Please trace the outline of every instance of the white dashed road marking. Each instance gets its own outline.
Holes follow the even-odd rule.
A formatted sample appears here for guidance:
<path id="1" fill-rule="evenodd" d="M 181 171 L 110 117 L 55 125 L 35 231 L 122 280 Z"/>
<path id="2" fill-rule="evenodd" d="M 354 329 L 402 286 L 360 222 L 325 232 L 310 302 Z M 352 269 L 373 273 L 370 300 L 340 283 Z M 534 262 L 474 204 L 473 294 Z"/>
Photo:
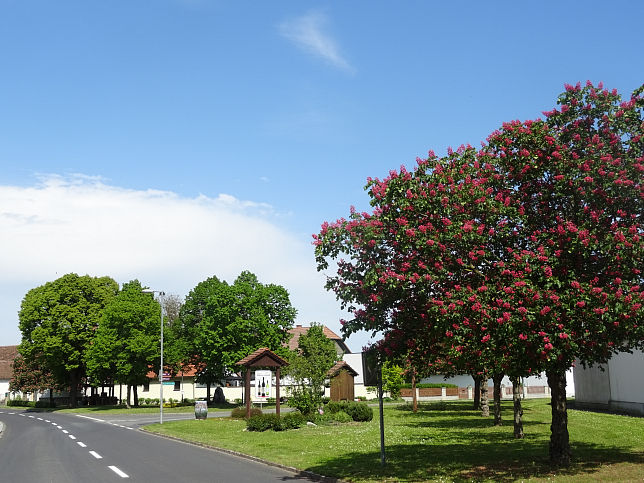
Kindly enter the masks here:
<path id="1" fill-rule="evenodd" d="M 108 466 L 110 469 L 122 478 L 129 478 L 129 476 L 118 468 L 119 467 L 113 466 Z"/>
<path id="2" fill-rule="evenodd" d="M 102 459 L 102 456 L 96 452 L 94 451 L 89 451 L 89 453 L 97 459 Z"/>
<path id="3" fill-rule="evenodd" d="M 87 447 L 85 446 L 87 445 L 82 442 L 78 441 L 77 444 L 83 448 Z"/>
<path id="4" fill-rule="evenodd" d="M 68 434 L 68 431 L 67 430 L 63 430 L 61 431 L 65 434 Z"/>

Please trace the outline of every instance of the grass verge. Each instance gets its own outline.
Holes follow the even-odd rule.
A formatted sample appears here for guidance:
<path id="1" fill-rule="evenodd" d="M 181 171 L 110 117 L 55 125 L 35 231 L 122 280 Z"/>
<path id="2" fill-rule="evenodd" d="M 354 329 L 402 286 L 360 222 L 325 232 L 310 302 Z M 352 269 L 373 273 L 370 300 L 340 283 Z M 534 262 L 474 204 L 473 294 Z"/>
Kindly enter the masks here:
<path id="1" fill-rule="evenodd" d="M 380 464 L 379 423 L 377 416 L 370 423 L 356 423 L 334 426 L 305 427 L 295 431 L 254 433 L 245 431 L 245 421 L 217 418 L 204 421 L 189 420 L 147 426 L 147 430 L 246 454 L 300 469 L 355 482 L 434 481 L 550 481 L 572 482 L 601 481 L 642 481 L 644 477 L 644 418 L 638 418 L 569 410 L 569 430 L 574 462 L 568 469 L 552 470 L 548 464 L 550 408 L 547 400 L 524 400 L 524 424 L 526 436 L 524 440 L 513 440 L 511 401 L 503 403 L 504 426 L 493 427 L 492 418 L 483 419 L 471 407 L 471 401 L 444 402 L 422 405 L 415 414 L 405 405 L 385 408 L 385 435 L 387 464 L 383 469 Z"/>

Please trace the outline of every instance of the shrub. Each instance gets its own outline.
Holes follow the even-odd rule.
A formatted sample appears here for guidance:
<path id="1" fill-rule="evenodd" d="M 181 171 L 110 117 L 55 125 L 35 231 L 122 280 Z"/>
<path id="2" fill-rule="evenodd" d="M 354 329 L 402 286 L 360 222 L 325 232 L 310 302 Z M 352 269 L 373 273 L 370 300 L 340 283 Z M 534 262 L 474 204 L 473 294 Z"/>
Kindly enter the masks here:
<path id="1" fill-rule="evenodd" d="M 354 420 L 353 419 L 349 414 L 344 411 L 338 411 L 332 415 L 333 421 L 335 421 L 339 423 L 346 423 L 351 422 Z"/>
<path id="2" fill-rule="evenodd" d="M 365 403 L 361 402 L 350 402 L 344 410 L 348 414 L 351 416 L 354 421 L 361 422 L 365 422 L 373 420 L 373 412 L 372 408 Z"/>
<path id="3" fill-rule="evenodd" d="M 235 408 L 231 412 L 231 418 L 236 419 L 244 419 L 246 416 L 246 406 L 240 406 Z M 251 407 L 251 417 L 255 416 L 262 415 L 261 409 L 255 407 Z"/>
<path id="4" fill-rule="evenodd" d="M 13 399 L 11 400 L 7 400 L 6 403 L 7 406 L 26 407 L 34 407 L 35 405 L 36 404 L 30 401 L 19 399 Z"/>
<path id="5" fill-rule="evenodd" d="M 365 402 L 341 401 L 331 401 L 326 405 L 325 410 L 329 413 L 333 415 L 339 412 L 345 412 L 355 421 L 362 422 L 371 421 L 373 417 L 373 410 Z"/>
<path id="6" fill-rule="evenodd" d="M 300 413 L 288 413 L 281 418 L 281 426 L 282 430 L 297 429 L 306 424 L 306 418 Z"/>
<path id="7" fill-rule="evenodd" d="M 265 431 L 269 429 L 273 429 L 276 427 L 281 428 L 280 422 L 278 416 L 275 414 L 258 414 L 260 415 L 251 416 L 247 421 L 247 431 L 256 431 L 260 432 Z"/>
<path id="8" fill-rule="evenodd" d="M 253 416 L 247 420 L 247 430 L 261 432 L 271 429 L 275 431 L 281 431 L 300 428 L 306 422 L 306 418 L 301 413 L 290 413 L 281 418 L 276 414 L 261 414 Z"/>

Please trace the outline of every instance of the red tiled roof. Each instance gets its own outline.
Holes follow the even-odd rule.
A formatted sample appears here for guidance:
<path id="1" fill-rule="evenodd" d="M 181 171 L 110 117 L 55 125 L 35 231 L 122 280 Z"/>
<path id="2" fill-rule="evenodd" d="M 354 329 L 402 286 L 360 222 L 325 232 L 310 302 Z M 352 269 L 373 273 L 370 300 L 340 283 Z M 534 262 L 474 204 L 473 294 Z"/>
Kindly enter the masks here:
<path id="1" fill-rule="evenodd" d="M 244 358 L 237 362 L 237 365 L 244 366 L 248 366 L 258 359 L 267 358 L 282 366 L 287 366 L 288 362 L 267 348 L 260 348 L 255 351 Z"/>
<path id="2" fill-rule="evenodd" d="M 302 335 L 307 333 L 310 327 L 305 327 L 301 325 L 297 325 L 288 331 L 292 336 L 288 343 L 288 348 L 291 350 L 297 350 L 298 346 L 299 337 Z M 323 326 L 323 332 L 326 337 L 337 342 L 342 345 L 344 345 L 341 337 L 336 334 L 326 326 Z"/>
<path id="3" fill-rule="evenodd" d="M 13 371 L 11 365 L 13 361 L 18 355 L 18 345 L 12 346 L 0 346 L 0 379 L 7 380 L 12 377 Z"/>

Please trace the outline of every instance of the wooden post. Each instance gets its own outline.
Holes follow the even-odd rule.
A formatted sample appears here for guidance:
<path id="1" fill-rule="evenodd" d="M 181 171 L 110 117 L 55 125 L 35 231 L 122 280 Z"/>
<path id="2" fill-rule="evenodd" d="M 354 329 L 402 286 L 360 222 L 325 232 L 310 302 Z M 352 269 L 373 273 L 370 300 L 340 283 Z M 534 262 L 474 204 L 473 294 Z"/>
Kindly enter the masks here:
<path id="1" fill-rule="evenodd" d="M 245 388 L 246 408 L 246 417 L 250 419 L 251 411 L 251 393 L 250 389 L 251 375 L 251 371 L 250 367 L 247 367 L 246 374 Z"/>
<path id="2" fill-rule="evenodd" d="M 279 365 L 276 369 L 276 395 L 275 393 L 276 399 L 276 413 L 279 418 L 280 414 L 280 368 Z"/>

